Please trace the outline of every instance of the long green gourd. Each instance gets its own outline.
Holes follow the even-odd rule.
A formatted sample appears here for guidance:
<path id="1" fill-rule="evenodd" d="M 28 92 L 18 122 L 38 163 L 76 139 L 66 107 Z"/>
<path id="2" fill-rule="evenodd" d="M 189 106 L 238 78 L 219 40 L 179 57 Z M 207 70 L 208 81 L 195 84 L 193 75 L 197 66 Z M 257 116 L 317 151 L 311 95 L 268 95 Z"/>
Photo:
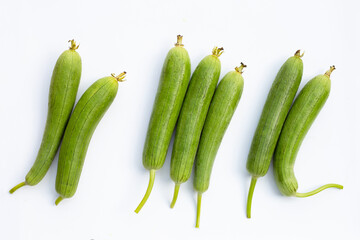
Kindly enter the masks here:
<path id="1" fill-rule="evenodd" d="M 342 189 L 343 186 L 336 184 L 327 184 L 307 193 L 297 193 L 298 184 L 294 174 L 294 165 L 297 154 L 303 140 L 315 119 L 325 103 L 329 95 L 331 86 L 330 75 L 335 68 L 333 65 L 325 74 L 316 76 L 306 84 L 297 97 L 287 117 L 280 135 L 274 156 L 274 173 L 277 185 L 282 194 L 287 196 L 306 197 L 311 196 L 325 189 L 332 187 Z"/>
<path id="2" fill-rule="evenodd" d="M 177 126 L 171 160 L 170 175 L 175 184 L 173 199 L 170 205 L 171 208 L 173 208 L 177 199 L 180 186 L 180 184 L 188 180 L 190 176 L 199 142 L 201 133 L 209 107 L 212 98 L 216 88 L 219 79 L 221 68 L 221 64 L 219 57 L 222 53 L 224 49 L 215 47 L 212 52 L 212 54 L 205 57 L 198 65 L 192 76 L 190 83 L 179 118 Z"/>
<path id="3" fill-rule="evenodd" d="M 41 144 L 35 161 L 32 167 L 26 176 L 25 181 L 12 188 L 9 192 L 12 193 L 21 187 L 27 185 L 33 186 L 39 183 L 46 174 L 57 152 L 68 121 L 75 102 L 80 80 L 82 67 L 80 55 L 76 51 L 78 48 L 74 40 L 70 40 L 71 44 L 70 48 L 62 53 L 55 64 L 51 80 L 49 95 L 47 120 Z"/>
<path id="4" fill-rule="evenodd" d="M 201 136 L 198 151 L 196 157 L 195 168 L 194 187 L 198 194 L 197 201 L 197 208 L 196 227 L 199 228 L 201 203 L 202 194 L 207 190 L 209 186 L 211 173 L 214 161 L 224 135 L 233 115 L 240 100 L 243 91 L 244 81 L 242 75 L 242 70 L 245 66 L 242 62 L 240 67 L 236 67 L 235 70 L 226 74 L 217 87 L 209 109 Z"/>
<path id="5" fill-rule="evenodd" d="M 251 206 L 254 189 L 258 178 L 263 176 L 267 173 L 282 127 L 300 84 L 303 71 L 303 63 L 301 59 L 300 50 L 298 50 L 295 55 L 289 58 L 281 67 L 273 83 L 262 111 L 260 119 L 253 138 L 247 161 L 247 169 L 252 176 L 247 203 L 247 217 L 251 218 Z"/>
<path id="6" fill-rule="evenodd" d="M 117 76 L 114 75 L 102 78 L 98 80 L 89 87 L 81 97 L 75 107 L 65 131 L 64 136 L 60 150 L 56 180 L 56 190 L 60 195 L 54 204 L 58 205 L 64 198 L 71 198 L 76 192 L 90 140 L 98 124 L 116 96 L 118 89 L 118 82 L 124 81 L 126 72 L 124 72 Z"/>
<path id="7" fill-rule="evenodd" d="M 138 213 L 146 202 L 152 190 L 155 178 L 155 171 L 159 169 L 163 166 L 171 139 L 188 86 L 191 73 L 191 68 L 190 59 L 187 51 L 182 43 L 182 35 L 177 35 L 177 42 L 173 48 L 169 50 L 163 65 L 157 92 L 149 124 L 143 152 L 143 166 L 150 171 L 150 177 L 148 187 L 143 198 L 134 212 Z"/>

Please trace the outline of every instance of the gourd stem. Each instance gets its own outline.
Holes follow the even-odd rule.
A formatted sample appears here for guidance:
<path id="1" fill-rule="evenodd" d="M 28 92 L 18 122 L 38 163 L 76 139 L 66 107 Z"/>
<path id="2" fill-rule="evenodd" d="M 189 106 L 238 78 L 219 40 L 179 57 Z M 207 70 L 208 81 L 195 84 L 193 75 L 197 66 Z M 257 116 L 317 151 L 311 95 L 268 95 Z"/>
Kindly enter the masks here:
<path id="1" fill-rule="evenodd" d="M 60 196 L 56 199 L 55 203 L 56 207 L 64 198 L 61 196 Z"/>
<path id="2" fill-rule="evenodd" d="M 297 50 L 295 54 L 293 55 L 301 58 L 304 56 L 305 50 L 301 55 L 300 50 Z"/>
<path id="3" fill-rule="evenodd" d="M 78 49 L 80 45 L 81 44 L 77 45 L 76 44 L 76 43 L 74 39 L 67 41 L 71 43 L 71 47 L 70 45 L 69 49 L 74 51 Z"/>
<path id="4" fill-rule="evenodd" d="M 218 48 L 219 47 L 214 47 L 212 51 L 212 55 L 218 57 L 220 57 L 224 50 L 222 47 Z"/>
<path id="5" fill-rule="evenodd" d="M 257 180 L 257 179 L 258 178 L 253 176 L 251 180 L 251 182 L 248 195 L 247 204 L 247 218 L 251 218 L 251 209 L 253 194 Z"/>
<path id="6" fill-rule="evenodd" d="M 137 208 L 135 209 L 135 213 L 139 213 L 139 212 L 142 208 L 146 202 L 147 200 L 148 199 L 153 187 L 155 178 L 155 169 L 151 169 L 150 171 L 150 175 L 148 187 L 144 196 Z"/>
<path id="7" fill-rule="evenodd" d="M 22 182 L 18 184 L 11 189 L 10 189 L 9 193 L 12 194 L 13 193 L 20 188 L 28 184 L 26 182 Z"/>
<path id="8" fill-rule="evenodd" d="M 194 227 L 199 228 L 200 220 L 201 205 L 202 193 L 198 193 L 197 198 L 197 209 L 196 222 L 196 226 Z"/>
<path id="9" fill-rule="evenodd" d="M 117 77 L 113 72 L 111 75 L 113 77 L 118 81 L 121 82 L 127 81 L 125 80 L 126 74 L 125 70 L 124 72 L 120 73 Z"/>
<path id="10" fill-rule="evenodd" d="M 183 44 L 182 43 L 183 36 L 182 35 L 177 35 L 177 43 L 175 43 L 175 46 L 183 47 L 185 45 Z"/>
<path id="11" fill-rule="evenodd" d="M 242 61 L 239 67 L 235 67 L 235 69 L 238 73 L 242 74 L 243 73 L 242 69 L 243 71 L 243 68 L 247 67 Z"/>
<path id="12" fill-rule="evenodd" d="M 331 67 L 330 65 L 330 69 L 324 74 L 329 77 L 330 77 L 331 73 L 336 69 L 334 65 L 332 65 Z"/>
<path id="13" fill-rule="evenodd" d="M 298 197 L 302 198 L 312 196 L 328 188 L 334 188 L 343 189 L 343 186 L 338 184 L 327 184 L 325 185 L 320 187 L 312 191 L 305 193 L 296 193 L 295 196 Z"/>
<path id="14" fill-rule="evenodd" d="M 180 183 L 176 183 L 175 186 L 174 193 L 172 201 L 170 205 L 170 208 L 173 208 L 176 202 L 178 196 L 180 185 Z"/>

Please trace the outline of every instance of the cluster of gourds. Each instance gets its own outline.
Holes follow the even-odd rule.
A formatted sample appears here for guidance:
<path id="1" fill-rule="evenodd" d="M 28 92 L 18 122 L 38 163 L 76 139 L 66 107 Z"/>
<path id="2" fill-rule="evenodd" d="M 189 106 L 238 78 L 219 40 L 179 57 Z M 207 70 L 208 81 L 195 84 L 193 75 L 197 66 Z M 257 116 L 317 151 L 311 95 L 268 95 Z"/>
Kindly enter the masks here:
<path id="1" fill-rule="evenodd" d="M 48 105 L 48 112 L 46 124 L 41 145 L 34 164 L 26 176 L 25 180 L 11 189 L 9 193 L 14 193 L 17 189 L 26 185 L 33 186 L 39 183 L 43 178 L 47 172 L 57 152 L 61 142 L 56 180 L 56 190 L 60 196 L 56 201 L 56 206 L 62 199 L 72 197 L 76 191 L 90 140 L 96 127 L 116 96 L 118 88 L 118 82 L 124 81 L 126 72 L 124 72 L 117 76 L 113 75 L 102 78 L 93 83 L 83 94 L 73 110 L 80 81 L 82 66 L 80 55 L 76 51 L 78 48 L 74 40 L 70 40 L 71 44 L 70 48 L 62 53 L 55 64 L 51 80 Z"/>
<path id="2" fill-rule="evenodd" d="M 294 99 L 300 84 L 303 72 L 303 64 L 299 49 L 292 58 L 291 56 L 281 67 L 272 85 L 265 104 L 257 127 L 254 135 L 247 161 L 247 169 L 252 176 L 248 197 L 247 206 L 247 217 L 251 218 L 251 206 L 254 188 L 258 178 L 267 174 L 272 158 L 274 161 L 274 174 L 277 185 L 282 194 L 286 196 L 306 197 L 311 196 L 327 188 L 333 187 L 341 189 L 344 187 L 337 184 L 328 184 L 308 193 L 297 193 L 298 186 L 293 169 L 297 153 L 306 134 L 329 96 L 331 84 L 330 76 L 335 67 L 333 65 L 325 74 L 316 76 L 307 83 L 294 101 Z"/>
<path id="3" fill-rule="evenodd" d="M 233 71 L 227 73 L 217 86 L 221 69 L 220 56 L 223 52 L 222 48 L 214 48 L 211 55 L 206 56 L 198 65 L 190 79 L 191 68 L 189 56 L 182 43 L 182 36 L 178 35 L 176 44 L 169 52 L 165 60 L 149 125 L 143 153 L 143 166 L 150 171 L 150 178 L 147 190 L 135 213 L 139 212 L 147 200 L 153 187 L 155 176 L 155 171 L 161 168 L 165 161 L 166 155 L 175 126 L 177 124 L 173 149 L 171 159 L 170 175 L 175 184 L 175 188 L 171 208 L 175 205 L 181 183 L 186 182 L 190 176 L 196 158 L 195 169 L 194 187 L 198 194 L 198 211 L 196 224 L 198 228 L 202 193 L 208 189 L 212 167 L 222 139 L 238 104 L 243 90 L 244 81 L 242 75 L 242 69 L 246 67 L 243 63 Z"/>
<path id="4" fill-rule="evenodd" d="M 189 55 L 182 43 L 182 36 L 178 35 L 176 44 L 168 53 L 164 63 L 146 137 L 143 153 L 143 166 L 150 171 L 149 183 L 145 195 L 135 211 L 139 212 L 146 202 L 152 190 L 155 178 L 155 172 L 163 166 L 173 132 L 176 126 L 175 139 L 171 158 L 170 175 L 175 184 L 173 199 L 170 205 L 172 209 L 176 202 L 181 184 L 189 179 L 195 161 L 194 189 L 198 192 L 196 227 L 199 227 L 201 202 L 202 194 L 208 189 L 212 167 L 220 144 L 242 95 L 244 83 L 242 72 L 246 65 L 242 64 L 233 71 L 226 74 L 218 85 L 221 68 L 220 57 L 224 49 L 215 47 L 210 55 L 202 59 L 191 76 L 191 67 Z M 90 86 L 81 97 L 72 112 L 81 76 L 81 60 L 75 43 L 72 39 L 70 49 L 64 52 L 57 61 L 52 76 L 49 96 L 48 115 L 42 142 L 35 162 L 23 182 L 11 189 L 10 194 L 25 185 L 37 185 L 46 174 L 61 143 L 56 181 L 56 189 L 60 196 L 56 201 L 56 205 L 65 198 L 70 198 L 75 194 L 80 177 L 88 146 L 95 128 L 115 98 L 119 82 L 124 81 L 125 72 L 100 79 Z M 287 196 L 308 197 L 330 187 L 342 189 L 340 184 L 328 184 L 308 193 L 297 193 L 298 186 L 293 170 L 296 156 L 302 141 L 313 122 L 328 98 L 330 90 L 330 74 L 335 69 L 334 65 L 323 75 L 316 76 L 307 83 L 294 101 L 303 73 L 302 55 L 298 51 L 282 65 L 275 79 L 269 93 L 252 142 L 246 167 L 252 176 L 247 205 L 247 217 L 251 217 L 251 205 L 253 193 L 257 179 L 267 173 L 272 159 L 274 159 L 274 171 L 276 182 L 281 192 Z"/>
<path id="5" fill-rule="evenodd" d="M 189 179 L 195 160 L 194 188 L 197 192 L 197 210 L 196 227 L 199 227 L 200 213 L 202 194 L 208 189 L 213 164 L 220 144 L 241 97 L 244 83 L 242 71 L 245 66 L 243 63 L 233 71 L 227 73 L 217 87 L 221 66 L 219 58 L 224 49 L 215 47 L 212 54 L 206 57 L 199 63 L 190 80 L 190 60 L 187 52 L 183 47 L 182 36 L 178 36 L 178 41 L 168 54 L 164 63 L 159 85 L 149 125 L 143 153 L 143 166 L 150 171 L 150 178 L 147 190 L 142 200 L 134 212 L 139 212 L 149 197 L 155 180 L 155 171 L 161 168 L 164 164 L 171 137 L 176 124 L 175 138 L 171 158 L 170 175 L 175 184 L 174 194 L 170 207 L 174 207 L 181 183 L 185 182 Z M 330 187 L 344 188 L 337 184 L 328 184 L 308 193 L 297 193 L 297 184 L 293 169 L 296 156 L 302 141 L 311 125 L 324 104 L 330 92 L 330 74 L 335 69 L 334 65 L 323 75 L 317 76 L 307 83 L 292 105 L 302 77 L 303 69 L 302 56 L 298 50 L 293 57 L 289 58 L 280 69 L 269 92 L 259 123 L 254 136 L 248 158 L 247 167 L 252 176 L 247 205 L 247 217 L 251 217 L 251 202 L 257 178 L 266 174 L 269 168 L 271 160 L 274 156 L 275 177 L 280 190 L 284 195 L 302 197 L 310 196 Z"/>

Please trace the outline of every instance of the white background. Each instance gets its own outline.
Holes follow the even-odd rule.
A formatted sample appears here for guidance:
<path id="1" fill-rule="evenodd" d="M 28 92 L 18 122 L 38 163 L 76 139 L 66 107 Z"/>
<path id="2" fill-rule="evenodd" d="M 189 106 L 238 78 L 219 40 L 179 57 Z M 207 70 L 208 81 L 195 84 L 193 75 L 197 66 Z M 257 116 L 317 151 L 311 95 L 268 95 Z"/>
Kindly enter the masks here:
<path id="1" fill-rule="evenodd" d="M 360 167 L 358 146 L 359 122 L 359 14 L 359 1 L 267 1 L 194 1 L 187 0 L 175 1 L 166 0 L 136 1 L 29 1 L 0 1 L 0 136 L 0 239 L 35 240 L 49 239 L 59 240 L 168 239 L 360 239 Z M 222 68 L 221 77 L 242 61 L 248 65 L 244 72 L 245 86 L 241 101 L 220 147 L 214 166 L 210 187 L 203 197 L 200 229 L 195 229 L 196 198 L 191 179 L 181 187 L 177 204 L 172 211 L 169 207 L 173 191 L 173 183 L 168 175 L 171 146 L 164 167 L 157 172 L 153 191 L 146 205 L 138 215 L 133 212 L 145 192 L 148 181 L 148 172 L 142 167 L 142 148 L 162 65 L 168 50 L 173 46 L 177 34 L 184 34 L 184 44 L 190 55 L 193 71 L 201 59 L 209 54 L 215 45 L 224 47 L 226 52 L 221 56 Z M 79 52 L 84 63 L 78 98 L 95 80 L 113 73 L 128 72 L 127 81 L 120 84 L 118 95 L 94 134 L 87 155 L 78 190 L 75 196 L 56 207 L 54 203 L 57 196 L 54 186 L 56 174 L 57 157 L 43 181 L 35 187 L 24 187 L 13 195 L 7 193 L 10 188 L 24 179 L 36 156 L 46 119 L 48 91 L 52 70 L 57 58 L 68 46 L 67 40 L 74 38 L 80 44 Z M 331 189 L 306 199 L 283 197 L 276 187 L 271 166 L 267 175 L 259 180 L 254 193 L 252 219 L 246 219 L 245 208 L 250 177 L 245 168 L 248 151 L 268 91 L 279 68 L 298 49 L 305 50 L 302 86 L 315 75 L 322 74 L 334 63 L 337 67 L 332 76 L 332 89 L 329 99 L 307 135 L 298 154 L 295 170 L 301 193 L 326 183 L 333 182 L 343 184 L 344 190 Z"/>

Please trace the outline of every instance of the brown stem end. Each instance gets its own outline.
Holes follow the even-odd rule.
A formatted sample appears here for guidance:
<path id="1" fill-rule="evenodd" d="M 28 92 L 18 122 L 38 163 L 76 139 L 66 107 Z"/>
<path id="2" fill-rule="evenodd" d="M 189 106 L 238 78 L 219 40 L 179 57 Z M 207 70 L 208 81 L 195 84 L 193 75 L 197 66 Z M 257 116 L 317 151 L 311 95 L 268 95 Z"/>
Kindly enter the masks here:
<path id="1" fill-rule="evenodd" d="M 239 67 L 235 67 L 235 70 L 241 74 L 243 73 L 243 68 L 247 67 L 247 65 L 245 65 L 242 61 Z"/>
<path id="2" fill-rule="evenodd" d="M 331 74 L 335 69 L 336 69 L 334 65 L 333 65 L 329 67 L 331 68 L 324 74 L 327 75 L 329 78 Z"/>
<path id="3" fill-rule="evenodd" d="M 224 51 L 224 49 L 222 47 L 218 48 L 219 47 L 214 47 L 212 51 L 212 55 L 217 56 L 215 57 L 220 57 L 221 55 Z"/>
<path id="4" fill-rule="evenodd" d="M 74 39 L 67 41 L 71 43 L 71 46 L 69 48 L 70 50 L 74 50 L 74 51 L 78 49 L 80 45 L 81 44 L 77 45 L 76 44 L 76 43 Z"/>
<path id="5" fill-rule="evenodd" d="M 177 35 L 177 43 L 176 41 L 175 46 L 179 47 L 183 47 L 185 45 L 183 44 L 182 43 L 183 36 L 181 35 Z"/>
<path id="6" fill-rule="evenodd" d="M 113 72 L 111 75 L 113 77 L 118 81 L 121 82 L 127 81 L 125 80 L 126 74 L 125 70 L 124 72 L 120 73 L 117 77 Z"/>
<path id="7" fill-rule="evenodd" d="M 295 54 L 293 55 L 301 58 L 304 56 L 305 51 L 303 51 L 302 55 L 300 50 L 297 50 Z"/>

